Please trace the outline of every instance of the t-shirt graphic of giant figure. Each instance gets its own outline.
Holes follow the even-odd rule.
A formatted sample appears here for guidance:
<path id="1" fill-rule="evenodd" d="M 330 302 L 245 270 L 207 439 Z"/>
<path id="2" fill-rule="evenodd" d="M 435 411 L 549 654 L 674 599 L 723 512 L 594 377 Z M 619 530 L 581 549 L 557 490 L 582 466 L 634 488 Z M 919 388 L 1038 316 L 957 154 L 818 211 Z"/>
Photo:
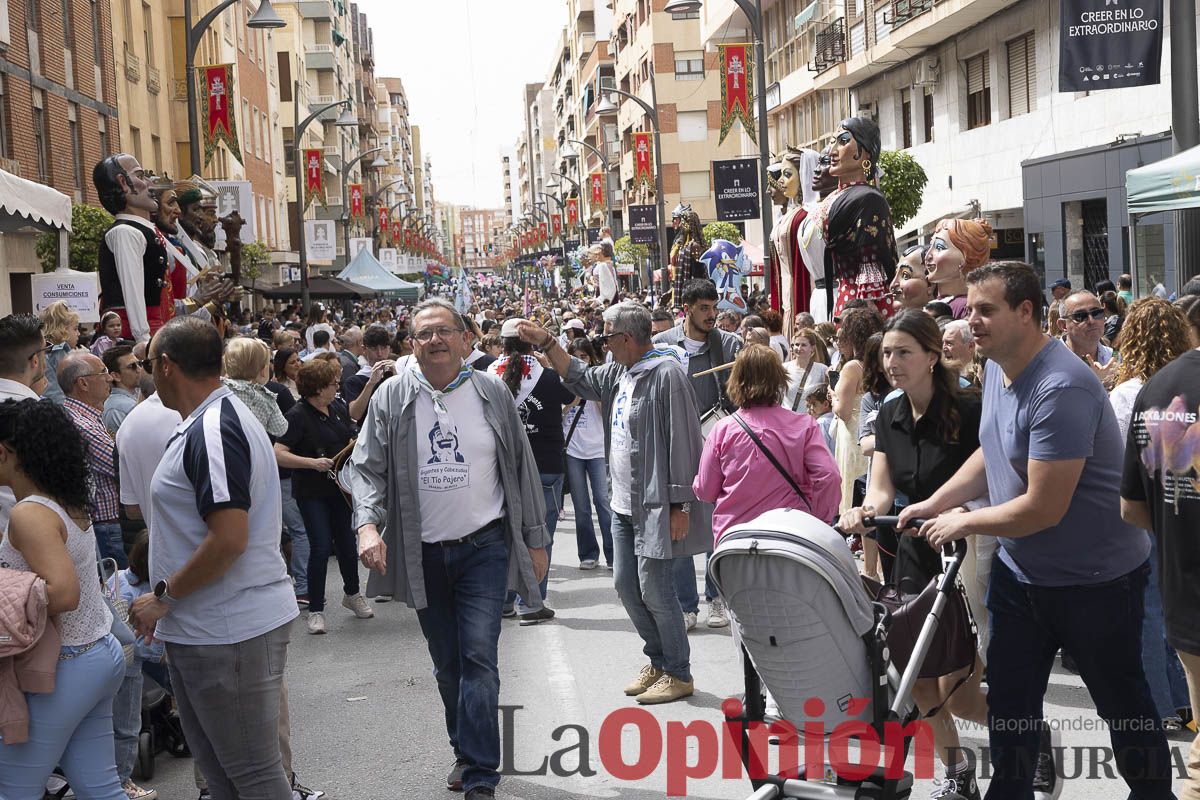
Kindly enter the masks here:
<path id="1" fill-rule="evenodd" d="M 427 435 L 429 454 L 419 471 L 420 483 L 423 490 L 439 492 L 470 488 L 470 466 L 461 449 L 459 436 L 456 427 L 444 426 L 435 416 Z"/>
<path id="2" fill-rule="evenodd" d="M 432 454 L 426 464 L 451 463 L 464 463 L 465 459 L 458 449 L 458 438 L 455 431 L 443 431 L 439 423 L 435 423 L 429 434 L 430 449 Z"/>

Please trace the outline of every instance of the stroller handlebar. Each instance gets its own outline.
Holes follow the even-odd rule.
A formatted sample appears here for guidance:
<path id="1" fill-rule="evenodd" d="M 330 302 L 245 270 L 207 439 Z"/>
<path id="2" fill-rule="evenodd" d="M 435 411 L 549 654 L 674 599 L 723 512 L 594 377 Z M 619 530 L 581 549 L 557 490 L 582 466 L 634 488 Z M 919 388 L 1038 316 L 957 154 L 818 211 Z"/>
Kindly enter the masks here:
<path id="1" fill-rule="evenodd" d="M 863 525 L 870 527 L 888 527 L 897 528 L 899 521 L 899 516 L 875 516 L 863 520 Z M 952 555 L 960 557 L 965 556 L 967 545 L 966 539 L 959 539 L 951 545 L 945 545 L 942 550 L 947 551 L 952 550 Z M 927 520 L 921 519 L 912 519 L 905 530 L 915 530 L 924 525 Z"/>

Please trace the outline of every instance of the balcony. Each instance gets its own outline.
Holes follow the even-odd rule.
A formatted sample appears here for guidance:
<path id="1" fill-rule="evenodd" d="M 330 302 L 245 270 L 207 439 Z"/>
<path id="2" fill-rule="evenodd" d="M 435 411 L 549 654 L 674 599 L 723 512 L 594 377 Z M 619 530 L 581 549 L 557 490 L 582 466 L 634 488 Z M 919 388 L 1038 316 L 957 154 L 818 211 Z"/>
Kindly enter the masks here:
<path id="1" fill-rule="evenodd" d="M 302 0 L 298 4 L 300 14 L 304 19 L 327 20 L 332 20 L 336 18 L 331 0 Z"/>
<path id="2" fill-rule="evenodd" d="M 339 99 L 331 95 L 317 95 L 310 97 L 308 102 L 309 112 L 312 113 L 321 107 L 335 102 Z M 334 106 L 326 110 L 317 118 L 322 121 L 335 121 L 338 117 L 341 110 L 341 106 Z"/>
<path id="3" fill-rule="evenodd" d="M 813 53 L 813 63 L 809 68 L 816 73 L 822 73 L 837 65 L 846 61 L 848 52 L 845 21 L 842 17 L 817 28 Z"/>
<path id="4" fill-rule="evenodd" d="M 130 51 L 126 50 L 124 54 L 124 59 L 125 75 L 128 81 L 132 83 L 139 83 L 141 76 L 141 63 L 139 57 Z"/>
<path id="5" fill-rule="evenodd" d="M 933 0 L 892 0 L 890 16 L 885 21 L 894 28 L 900 27 L 917 16 L 930 10 L 933 5 Z"/>
<path id="6" fill-rule="evenodd" d="M 334 71 L 336 67 L 336 57 L 334 45 L 325 43 L 313 43 L 305 45 L 305 69 Z"/>
<path id="7" fill-rule="evenodd" d="M 153 94 L 158 94 L 161 90 L 161 74 L 159 69 L 155 67 L 147 67 L 147 89 Z"/>

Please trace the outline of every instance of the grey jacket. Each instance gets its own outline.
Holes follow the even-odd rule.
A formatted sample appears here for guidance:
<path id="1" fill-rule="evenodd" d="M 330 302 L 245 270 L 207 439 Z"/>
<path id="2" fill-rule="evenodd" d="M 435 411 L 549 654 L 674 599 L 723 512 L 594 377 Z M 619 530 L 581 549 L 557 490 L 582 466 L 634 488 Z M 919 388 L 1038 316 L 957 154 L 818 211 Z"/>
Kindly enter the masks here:
<path id="1" fill-rule="evenodd" d="M 628 420 L 631 455 L 631 502 L 635 534 L 635 554 L 649 558 L 663 559 L 708 552 L 712 547 L 712 506 L 698 501 L 692 489 L 703 445 L 695 396 L 681 370 L 661 368 L 650 371 L 638 381 L 634 389 Z M 582 360 L 572 358 L 564 386 L 582 399 L 600 401 L 603 410 L 606 454 L 611 451 L 611 429 L 612 407 L 625 367 L 615 362 L 588 368 Z M 671 503 L 692 503 L 688 536 L 679 542 L 671 541 L 669 508 Z"/>
<path id="2" fill-rule="evenodd" d="M 404 370 L 375 389 L 350 460 L 349 478 L 354 498 L 354 529 L 366 524 L 378 525 L 387 548 L 385 576 L 372 572 L 368 580 L 368 595 L 391 594 L 419 611 L 428 605 L 423 577 L 418 471 L 414 467 L 419 464 L 415 398 L 420 390 L 412 372 Z M 545 510 L 540 477 L 510 391 L 499 378 L 476 371 L 470 383 L 484 403 L 484 419 L 494 432 L 505 504 L 508 553 L 508 588 L 540 607 L 540 595 L 528 549 L 548 546 L 550 540 L 545 528 Z M 459 535 L 472 533 L 463 529 Z"/>
<path id="3" fill-rule="evenodd" d="M 721 395 L 718 385 L 723 387 L 728 378 L 729 372 L 724 372 L 692 379 L 691 384 L 696 396 L 698 409 L 702 415 L 716 405 Z M 741 338 L 715 327 L 709 337 L 716 335 L 721 340 L 722 356 L 721 363 L 728 363 L 733 361 L 743 346 Z M 688 368 L 689 376 L 718 365 L 710 351 L 710 346 L 707 341 L 698 351 L 689 357 Z M 655 344 L 668 344 L 682 347 L 685 336 L 682 323 L 659 334 L 652 339 Z M 725 403 L 729 411 L 735 407 L 725 397 Z"/>

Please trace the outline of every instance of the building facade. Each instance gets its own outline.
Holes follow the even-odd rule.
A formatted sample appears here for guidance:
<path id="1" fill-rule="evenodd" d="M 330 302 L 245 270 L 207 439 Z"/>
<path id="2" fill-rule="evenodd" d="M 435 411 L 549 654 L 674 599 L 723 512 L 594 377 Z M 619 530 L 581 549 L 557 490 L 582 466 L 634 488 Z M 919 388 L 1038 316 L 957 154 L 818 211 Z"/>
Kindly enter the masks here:
<path id="1" fill-rule="evenodd" d="M 502 253 L 507 244 L 505 237 L 508 214 L 507 209 L 479 209 L 461 206 L 458 210 L 458 230 L 455 243 L 460 265 L 468 270 L 499 270 L 503 265 Z"/>

